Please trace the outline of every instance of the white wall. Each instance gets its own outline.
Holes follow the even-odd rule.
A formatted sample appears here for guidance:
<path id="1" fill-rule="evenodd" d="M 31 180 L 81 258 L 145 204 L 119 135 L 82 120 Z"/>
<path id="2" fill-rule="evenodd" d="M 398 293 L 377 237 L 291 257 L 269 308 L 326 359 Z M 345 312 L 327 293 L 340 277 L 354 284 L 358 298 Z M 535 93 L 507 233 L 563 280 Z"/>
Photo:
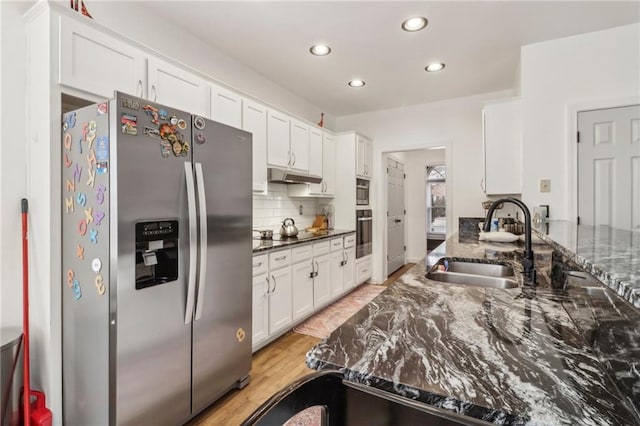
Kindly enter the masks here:
<path id="1" fill-rule="evenodd" d="M 253 199 L 253 225 L 254 229 L 272 229 L 275 236 L 279 233 L 283 219 L 289 217 L 293 219 L 300 232 L 313 224 L 317 212 L 318 202 L 317 198 L 289 197 L 286 184 L 268 183 L 268 194 L 264 195 L 260 194 L 254 194 Z M 303 213 L 301 216 L 298 209 L 302 206 Z"/>
<path id="2" fill-rule="evenodd" d="M 456 231 L 459 216 L 482 216 L 484 212 L 480 203 L 486 199 L 480 185 L 483 174 L 482 149 L 482 112 L 483 102 L 513 96 L 513 91 L 501 91 L 466 97 L 447 100 L 412 106 L 341 117 L 336 118 L 336 130 L 343 131 L 355 129 L 359 132 L 373 139 L 374 147 L 373 153 L 372 206 L 374 213 L 374 235 L 384 235 L 385 229 L 384 212 L 380 200 L 384 200 L 384 185 L 380 184 L 384 171 L 381 153 L 421 149 L 430 147 L 445 146 L 451 163 L 447 162 L 447 171 L 452 190 L 450 199 L 451 219 L 448 224 L 448 234 Z M 384 238 L 377 238 L 373 245 L 373 282 L 383 282 L 387 263 L 383 261 L 383 250 Z"/>
<path id="3" fill-rule="evenodd" d="M 611 100 L 640 96 L 640 23 L 606 30 L 524 46 L 521 54 L 522 64 L 521 88 L 523 119 L 523 199 L 530 207 L 548 203 L 552 219 L 573 219 L 571 204 L 575 202 L 575 193 L 572 188 L 575 180 L 575 134 L 572 129 L 572 109 L 577 105 L 599 105 L 603 107 Z M 551 193 L 538 193 L 538 181 L 542 178 L 551 179 Z"/>

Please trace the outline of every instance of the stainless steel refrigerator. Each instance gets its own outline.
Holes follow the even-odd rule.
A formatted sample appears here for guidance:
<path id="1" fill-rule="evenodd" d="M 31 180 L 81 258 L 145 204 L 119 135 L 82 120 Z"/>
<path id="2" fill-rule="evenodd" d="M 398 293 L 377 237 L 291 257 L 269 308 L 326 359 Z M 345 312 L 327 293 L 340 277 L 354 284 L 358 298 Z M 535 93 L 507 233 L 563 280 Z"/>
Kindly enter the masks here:
<path id="1" fill-rule="evenodd" d="M 243 387 L 248 383 L 251 364 L 251 282 L 252 162 L 251 133 L 118 92 L 113 100 L 65 113 L 62 125 L 62 215 L 63 417 L 64 424 L 183 424 L 233 387 Z"/>

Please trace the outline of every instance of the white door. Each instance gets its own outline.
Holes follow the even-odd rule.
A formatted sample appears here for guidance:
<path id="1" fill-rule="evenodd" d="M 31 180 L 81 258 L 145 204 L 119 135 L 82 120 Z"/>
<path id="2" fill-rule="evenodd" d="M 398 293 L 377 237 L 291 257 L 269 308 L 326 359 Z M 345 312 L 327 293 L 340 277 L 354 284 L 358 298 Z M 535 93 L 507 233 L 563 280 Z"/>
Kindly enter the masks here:
<path id="1" fill-rule="evenodd" d="M 293 277 L 292 298 L 293 320 L 300 319 L 313 311 L 314 303 L 314 286 L 312 274 L 312 260 L 306 260 L 292 266 Z"/>
<path id="2" fill-rule="evenodd" d="M 268 337 L 268 295 L 267 293 L 270 285 L 266 273 L 253 278 L 252 329 L 252 347 L 256 346 Z"/>
<path id="3" fill-rule="evenodd" d="M 578 215 L 581 224 L 594 225 L 605 225 L 622 229 L 640 229 L 640 105 L 580 112 L 578 118 L 579 143 L 578 148 Z"/>
<path id="4" fill-rule="evenodd" d="M 318 307 L 324 305 L 329 301 L 331 294 L 330 282 L 332 277 L 331 276 L 330 254 L 315 257 L 313 260 L 315 267 L 316 274 L 314 278 L 313 288 L 314 298 L 314 307 Z"/>
<path id="5" fill-rule="evenodd" d="M 343 293 L 344 289 L 344 277 L 343 268 L 344 270 L 343 262 L 345 259 L 343 249 L 332 253 L 330 259 L 331 275 L 330 283 L 331 289 L 331 296 L 334 297 L 338 296 Z"/>
<path id="6" fill-rule="evenodd" d="M 269 296 L 269 334 L 277 333 L 291 324 L 292 320 L 292 275 L 290 266 L 270 273 L 271 288 Z"/>
<path id="7" fill-rule="evenodd" d="M 387 264 L 387 272 L 389 275 L 404 265 L 405 257 L 404 227 L 405 217 L 404 192 L 404 182 L 405 178 L 404 169 L 404 165 L 388 157 L 387 162 Z"/>
<path id="8" fill-rule="evenodd" d="M 276 111 L 269 110 L 267 118 L 267 152 L 268 164 L 285 168 L 288 168 L 290 163 L 290 139 L 289 118 L 286 116 Z"/>
<path id="9" fill-rule="evenodd" d="M 242 98 L 237 94 L 216 85 L 211 85 L 211 118 L 214 120 L 233 127 L 241 128 L 242 122 Z"/>
<path id="10" fill-rule="evenodd" d="M 242 105 L 243 109 L 242 116 L 242 129 L 252 133 L 253 173 L 253 191 L 266 192 L 267 188 L 267 114 L 265 106 L 244 99 Z"/>
<path id="11" fill-rule="evenodd" d="M 208 83 L 201 78 L 167 62 L 161 60 L 157 58 L 149 58 L 148 63 L 148 94 L 147 98 L 151 101 L 170 106 L 193 114 L 197 114 L 208 118 L 210 117 L 209 98 L 210 91 Z"/>
<path id="12" fill-rule="evenodd" d="M 323 174 L 323 136 L 321 131 L 315 128 L 311 128 L 309 134 L 310 134 L 309 141 L 309 174 L 323 177 L 323 181 L 318 184 L 310 184 L 309 191 L 312 194 L 322 195 L 324 193 L 325 183 L 325 178 Z"/>
<path id="13" fill-rule="evenodd" d="M 336 170 L 335 147 L 334 137 L 325 133 L 323 140 L 323 172 L 324 194 L 332 197 L 335 193 Z"/>
<path id="14" fill-rule="evenodd" d="M 290 167 L 297 170 L 308 171 L 309 169 L 309 126 L 303 122 L 291 120 L 290 148 L 291 150 L 291 160 Z"/>

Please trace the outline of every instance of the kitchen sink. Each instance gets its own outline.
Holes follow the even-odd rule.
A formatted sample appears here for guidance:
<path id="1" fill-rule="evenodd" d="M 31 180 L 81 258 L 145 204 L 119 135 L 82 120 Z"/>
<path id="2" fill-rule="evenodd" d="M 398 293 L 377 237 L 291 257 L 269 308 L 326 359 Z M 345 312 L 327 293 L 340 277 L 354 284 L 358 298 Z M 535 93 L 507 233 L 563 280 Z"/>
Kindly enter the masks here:
<path id="1" fill-rule="evenodd" d="M 514 288 L 518 286 L 513 268 L 505 264 L 495 263 L 484 263 L 475 261 L 453 260 L 442 258 L 434 266 L 431 271 L 426 274 L 426 278 L 435 281 L 445 283 L 483 287 L 497 288 L 502 289 Z"/>
<path id="2" fill-rule="evenodd" d="M 431 280 L 445 283 L 465 285 L 480 287 L 486 287 L 503 289 L 514 288 L 518 286 L 518 285 L 514 278 L 496 277 L 465 273 L 438 271 L 434 271 L 428 273 L 425 277 Z"/>
<path id="3" fill-rule="evenodd" d="M 447 271 L 451 272 L 475 275 L 479 275 L 493 277 L 513 277 L 514 273 L 513 268 L 501 264 L 479 263 L 475 262 L 455 261 L 448 261 L 448 266 Z"/>

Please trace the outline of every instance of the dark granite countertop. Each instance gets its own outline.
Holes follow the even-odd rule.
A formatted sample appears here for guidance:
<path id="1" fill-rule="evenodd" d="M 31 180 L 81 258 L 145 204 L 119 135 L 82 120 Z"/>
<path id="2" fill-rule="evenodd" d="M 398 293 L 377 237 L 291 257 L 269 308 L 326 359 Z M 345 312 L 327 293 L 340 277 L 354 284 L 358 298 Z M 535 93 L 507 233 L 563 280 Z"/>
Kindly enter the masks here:
<path id="1" fill-rule="evenodd" d="M 598 226 L 578 225 L 574 222 L 562 221 L 552 221 L 534 230 L 540 237 L 554 247 L 562 252 L 613 290 L 619 295 L 640 310 L 640 231 L 627 231 L 606 226 Z"/>
<path id="2" fill-rule="evenodd" d="M 306 354 L 307 366 L 318 370 L 333 369 L 341 370 L 348 380 L 368 385 L 429 404 L 499 424 L 562 425 L 639 425 L 640 419 L 640 316 L 634 308 L 595 280 L 584 280 L 600 290 L 591 295 L 592 287 L 583 287 L 580 279 L 569 276 L 566 271 L 579 269 L 569 258 L 546 244 L 534 245 L 538 284 L 534 288 L 518 273 L 519 288 L 497 289 L 438 283 L 425 278 L 426 271 L 442 257 L 509 262 L 520 272 L 521 245 L 480 242 L 454 235 Z"/>
<path id="3" fill-rule="evenodd" d="M 314 242 L 318 240 L 325 239 L 348 234 L 355 233 L 355 230 L 333 230 L 329 230 L 314 232 L 300 231 L 297 238 L 285 239 L 280 239 L 280 236 L 274 233 L 274 240 L 262 240 L 253 238 L 253 254 L 257 253 L 272 250 L 284 248 L 295 245 Z"/>

